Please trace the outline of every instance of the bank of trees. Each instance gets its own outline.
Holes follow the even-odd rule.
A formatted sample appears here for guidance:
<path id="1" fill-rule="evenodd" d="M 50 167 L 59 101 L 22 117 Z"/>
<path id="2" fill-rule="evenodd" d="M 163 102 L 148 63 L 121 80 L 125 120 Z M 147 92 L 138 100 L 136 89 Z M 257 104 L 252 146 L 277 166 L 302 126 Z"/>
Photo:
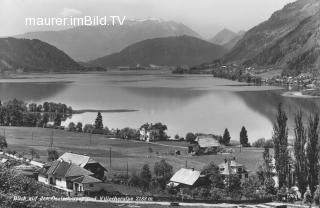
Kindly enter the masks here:
<path id="1" fill-rule="evenodd" d="M 163 160 L 160 161 L 155 163 L 153 171 L 153 173 L 148 164 L 144 164 L 139 173 L 133 173 L 128 179 L 128 183 L 131 185 L 139 187 L 144 191 L 164 191 L 166 188 L 166 186 L 173 174 L 173 167 L 163 159 Z"/>
<path id="2" fill-rule="evenodd" d="M 224 67 L 218 67 L 220 68 L 215 68 L 212 72 L 213 76 L 219 78 L 229 79 L 230 80 L 242 82 L 253 83 L 257 85 L 261 85 L 262 83 L 262 78 L 248 73 L 244 70 L 236 68 L 235 69 L 231 67 L 232 68 Z"/>
<path id="3" fill-rule="evenodd" d="M 287 116 L 283 109 L 281 103 L 278 108 L 278 112 L 274 126 L 273 131 L 274 151 L 275 167 L 279 182 L 279 188 L 290 187 L 293 185 L 293 180 L 291 176 L 294 175 L 300 191 L 304 195 L 309 186 L 312 197 L 315 196 L 317 185 L 319 185 L 319 146 L 318 142 L 319 136 L 319 115 L 315 113 L 309 116 L 305 125 L 303 114 L 300 110 L 295 116 L 294 132 L 295 136 L 294 146 L 293 150 L 294 158 L 290 157 L 288 146 L 288 137 Z"/>
<path id="4" fill-rule="evenodd" d="M 38 104 L 32 103 L 28 104 L 20 100 L 14 99 L 4 103 L 0 102 L 0 126 L 14 126 L 37 127 L 45 127 L 49 121 L 53 121 L 55 126 L 60 126 L 62 121 L 66 119 L 68 116 L 72 115 L 72 108 L 66 105 L 61 103 L 45 102 L 42 104 Z"/>

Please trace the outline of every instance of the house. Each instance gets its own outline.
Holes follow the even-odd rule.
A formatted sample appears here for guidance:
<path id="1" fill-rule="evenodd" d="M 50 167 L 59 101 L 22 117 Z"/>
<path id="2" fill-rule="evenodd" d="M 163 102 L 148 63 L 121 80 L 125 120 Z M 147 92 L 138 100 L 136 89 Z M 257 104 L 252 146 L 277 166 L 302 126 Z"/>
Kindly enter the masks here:
<path id="1" fill-rule="evenodd" d="M 189 151 L 187 152 L 194 154 L 204 154 L 217 153 L 219 150 L 221 146 L 218 139 L 213 135 L 201 135 L 197 136 L 194 142 L 194 143 L 189 146 Z"/>
<path id="2" fill-rule="evenodd" d="M 64 153 L 59 159 L 68 162 L 70 162 L 83 168 L 93 173 L 95 178 L 102 180 L 104 179 L 105 172 L 107 171 L 102 165 L 91 158 L 91 157 L 84 155 L 77 154 L 69 152 Z"/>
<path id="3" fill-rule="evenodd" d="M 225 159 L 225 161 L 219 165 L 220 174 L 226 177 L 230 176 L 231 175 L 236 175 L 243 181 L 248 178 L 248 172 L 243 164 L 241 164 L 237 162 L 235 157 L 231 159 Z"/>
<path id="4" fill-rule="evenodd" d="M 141 127 L 139 130 L 140 136 L 140 140 L 143 141 L 149 142 L 158 140 L 156 136 L 157 135 L 159 135 L 159 130 L 157 129 L 152 128 L 152 126 L 147 126 L 149 127 Z"/>
<path id="5" fill-rule="evenodd" d="M 46 184 L 54 186 L 67 192 L 71 195 L 82 196 L 87 193 L 99 191 L 103 188 L 101 185 L 102 181 L 94 177 L 94 173 L 91 172 L 76 164 L 62 160 L 63 159 L 58 159 L 58 160 L 51 162 L 45 164 L 42 168 L 38 170 L 38 181 Z"/>
<path id="6" fill-rule="evenodd" d="M 199 171 L 192 169 L 181 168 L 181 169 L 176 172 L 172 177 L 167 185 L 167 186 L 180 187 L 192 187 L 199 186 L 203 184 L 204 184 L 205 179 L 204 176 L 201 175 L 200 171 Z"/>

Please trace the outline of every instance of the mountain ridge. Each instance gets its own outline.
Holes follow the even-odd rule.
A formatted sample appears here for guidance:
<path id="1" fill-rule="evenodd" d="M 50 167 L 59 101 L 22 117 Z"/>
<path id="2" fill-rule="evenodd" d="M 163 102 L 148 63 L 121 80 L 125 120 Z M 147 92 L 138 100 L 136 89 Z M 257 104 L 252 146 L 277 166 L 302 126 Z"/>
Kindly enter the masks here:
<path id="1" fill-rule="evenodd" d="M 211 61 L 222 56 L 227 51 L 223 47 L 211 43 L 191 36 L 180 36 L 176 37 L 170 37 L 149 39 L 130 45 L 118 53 L 108 55 L 89 62 L 90 64 L 105 67 L 111 67 L 127 65 L 134 66 L 138 65 L 149 66 L 150 64 L 164 66 L 169 66 L 186 65 L 193 66 L 204 62 Z"/>
<path id="2" fill-rule="evenodd" d="M 198 33 L 181 23 L 170 21 L 162 21 L 151 19 L 145 20 L 127 20 L 123 26 L 111 26 L 107 27 L 103 26 L 82 26 L 59 31 L 49 31 L 31 32 L 15 36 L 13 37 L 34 39 L 38 39 L 53 45 L 62 50 L 75 60 L 80 61 L 88 61 L 110 54 L 118 52 L 132 44 L 146 39 L 163 37 L 187 35 L 197 37 L 201 37 Z"/>
<path id="3" fill-rule="evenodd" d="M 320 1 L 316 0 L 300 0 L 288 4 L 282 9 L 273 13 L 271 17 L 266 21 L 254 27 L 245 33 L 244 37 L 240 40 L 238 42 L 232 50 L 223 57 L 226 62 L 233 62 L 244 63 L 245 65 L 270 66 L 276 65 L 281 67 L 286 71 L 292 71 L 297 74 L 301 71 L 308 71 L 316 69 L 319 65 L 319 59 L 318 55 L 319 45 L 319 29 L 318 27 L 320 19 Z M 313 47 L 309 42 L 313 42 L 315 47 Z M 307 38 L 306 30 L 310 34 Z M 298 36 L 302 36 L 301 40 Z M 307 57 L 307 61 L 303 60 Z M 308 61 L 314 63 L 307 63 Z"/>
<path id="4" fill-rule="evenodd" d="M 83 70 L 83 67 L 81 66 L 62 51 L 51 45 L 39 40 L 35 39 L 31 40 L 27 39 L 18 39 L 10 37 L 8 38 L 0 38 L 0 71 L 14 71 L 21 70 L 27 72 L 59 72 L 74 71 Z"/>

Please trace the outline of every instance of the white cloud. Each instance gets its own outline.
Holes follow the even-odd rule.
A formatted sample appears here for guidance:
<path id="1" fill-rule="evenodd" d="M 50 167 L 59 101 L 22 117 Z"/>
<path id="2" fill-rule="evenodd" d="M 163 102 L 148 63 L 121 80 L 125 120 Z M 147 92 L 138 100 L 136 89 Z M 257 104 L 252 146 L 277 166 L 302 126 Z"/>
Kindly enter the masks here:
<path id="1" fill-rule="evenodd" d="M 81 11 L 73 8 L 63 8 L 61 12 L 59 13 L 60 15 L 65 17 L 74 16 L 79 16 L 83 13 Z"/>

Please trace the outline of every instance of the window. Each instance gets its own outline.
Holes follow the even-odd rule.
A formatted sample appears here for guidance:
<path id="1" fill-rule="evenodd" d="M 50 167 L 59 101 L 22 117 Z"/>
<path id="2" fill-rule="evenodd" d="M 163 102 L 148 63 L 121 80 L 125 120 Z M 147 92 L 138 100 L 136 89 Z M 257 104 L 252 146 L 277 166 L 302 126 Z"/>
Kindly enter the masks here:
<path id="1" fill-rule="evenodd" d="M 94 184 L 89 184 L 89 187 L 94 187 Z"/>

